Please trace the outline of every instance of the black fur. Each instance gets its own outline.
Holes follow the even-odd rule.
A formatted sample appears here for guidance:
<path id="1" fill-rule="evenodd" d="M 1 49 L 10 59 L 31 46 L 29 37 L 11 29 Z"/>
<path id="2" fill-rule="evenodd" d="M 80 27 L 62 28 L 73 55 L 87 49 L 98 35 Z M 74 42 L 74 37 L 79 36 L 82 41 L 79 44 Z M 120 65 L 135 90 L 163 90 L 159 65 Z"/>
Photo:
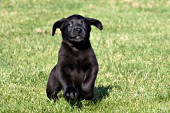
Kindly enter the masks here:
<path id="1" fill-rule="evenodd" d="M 64 90 L 64 94 L 67 99 L 75 99 L 79 97 L 80 97 L 87 100 L 92 99 L 94 95 L 94 87 L 95 81 L 98 71 L 98 63 L 96 57 L 92 48 L 89 40 L 91 28 L 91 25 L 93 25 L 97 27 L 97 28 L 101 30 L 103 29 L 102 24 L 99 20 L 91 18 L 86 18 L 80 15 L 73 15 L 66 18 L 64 18 L 55 22 L 53 26 L 52 32 L 52 36 L 54 36 L 57 28 L 60 28 L 62 35 L 63 40 L 62 41 L 60 49 L 58 55 L 58 62 L 54 68 L 52 70 L 49 77 L 46 90 L 47 95 L 49 99 L 54 99 L 54 100 L 58 99 L 57 94 L 60 90 Z"/>

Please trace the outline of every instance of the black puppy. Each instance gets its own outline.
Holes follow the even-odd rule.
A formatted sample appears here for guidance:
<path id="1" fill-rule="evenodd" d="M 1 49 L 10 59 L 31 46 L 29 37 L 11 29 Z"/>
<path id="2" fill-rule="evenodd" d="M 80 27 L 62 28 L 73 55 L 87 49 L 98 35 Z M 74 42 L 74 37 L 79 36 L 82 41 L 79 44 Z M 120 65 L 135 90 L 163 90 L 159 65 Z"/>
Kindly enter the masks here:
<path id="1" fill-rule="evenodd" d="M 87 100 L 92 99 L 94 95 L 94 87 L 95 81 L 98 71 L 98 63 L 95 55 L 90 43 L 89 36 L 90 38 L 91 25 L 95 25 L 98 29 L 102 30 L 103 28 L 102 24 L 99 20 L 91 18 L 86 18 L 80 15 L 73 15 L 66 18 L 64 18 L 55 22 L 53 26 L 52 32 L 52 36 L 54 36 L 57 28 L 60 28 L 62 35 L 63 40 L 62 41 L 60 49 L 58 55 L 58 61 L 57 65 L 53 68 L 50 74 L 47 85 L 46 92 L 49 99 L 54 99 L 54 100 L 58 99 L 57 94 L 61 89 L 64 91 L 64 94 L 67 99 L 75 99 L 79 97 L 80 97 Z"/>

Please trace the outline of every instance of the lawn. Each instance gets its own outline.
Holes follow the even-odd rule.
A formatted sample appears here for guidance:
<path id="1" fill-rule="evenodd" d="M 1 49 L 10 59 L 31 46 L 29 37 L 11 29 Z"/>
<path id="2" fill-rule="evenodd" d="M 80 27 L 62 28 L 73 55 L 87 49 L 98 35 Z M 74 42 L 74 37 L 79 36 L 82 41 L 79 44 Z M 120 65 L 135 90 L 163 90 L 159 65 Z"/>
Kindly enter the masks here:
<path id="1" fill-rule="evenodd" d="M 133 113 L 170 113 L 170 1 L 168 0 L 115 0 L 57 0 L 0 0 L 0 79 L 0 112 L 3 113 L 29 113 L 27 112 L 36 113 L 46 112 L 53 113 L 109 113 L 122 113 L 126 112 Z M 61 42 L 61 35 L 59 29 L 54 37 L 51 36 L 51 32 L 52 26 L 55 21 L 73 14 L 81 14 L 81 15 L 98 19 L 103 23 L 104 29 L 101 31 L 94 27 L 92 27 L 91 38 L 91 42 L 99 63 L 99 71 L 95 86 L 95 96 L 93 100 L 89 101 L 82 100 L 75 103 L 67 102 L 63 96 L 62 91 L 59 95 L 60 99 L 55 103 L 47 99 L 45 90 L 48 77 L 51 70 L 57 61 L 58 52 Z"/>

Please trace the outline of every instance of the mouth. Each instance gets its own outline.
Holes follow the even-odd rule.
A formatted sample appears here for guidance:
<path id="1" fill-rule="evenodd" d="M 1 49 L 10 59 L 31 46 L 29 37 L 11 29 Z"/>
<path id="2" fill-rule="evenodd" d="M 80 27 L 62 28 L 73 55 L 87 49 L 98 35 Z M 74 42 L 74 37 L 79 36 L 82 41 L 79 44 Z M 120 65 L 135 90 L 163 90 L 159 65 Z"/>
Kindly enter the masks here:
<path id="1" fill-rule="evenodd" d="M 84 38 L 82 36 L 78 35 L 76 37 L 75 35 L 74 41 L 76 42 L 80 42 L 84 40 Z"/>
<path id="2" fill-rule="evenodd" d="M 78 39 L 82 39 L 82 36 L 79 35 L 74 38 Z"/>
<path id="3" fill-rule="evenodd" d="M 85 40 L 85 34 L 83 33 L 73 33 L 75 32 L 71 33 L 70 32 L 69 39 L 71 42 L 81 42 Z"/>

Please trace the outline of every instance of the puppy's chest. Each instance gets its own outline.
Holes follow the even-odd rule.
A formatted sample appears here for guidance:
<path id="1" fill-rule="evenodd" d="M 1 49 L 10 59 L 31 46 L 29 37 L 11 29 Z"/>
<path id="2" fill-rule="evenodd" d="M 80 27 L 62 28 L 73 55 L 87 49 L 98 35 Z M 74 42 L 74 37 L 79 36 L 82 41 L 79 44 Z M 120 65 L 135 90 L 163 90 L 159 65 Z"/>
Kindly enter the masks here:
<path id="1" fill-rule="evenodd" d="M 73 82 L 74 80 L 74 83 L 79 85 L 80 82 L 83 81 L 86 74 L 89 68 L 90 64 L 88 60 L 84 59 L 85 60 L 79 59 L 75 59 L 77 58 L 73 59 L 73 57 L 71 60 L 70 58 L 68 65 L 66 67 L 67 70 L 70 70 L 68 71 L 69 73 L 68 74 L 71 78 Z"/>
<path id="2" fill-rule="evenodd" d="M 84 59 L 74 58 L 72 59 L 70 59 L 70 61 L 69 65 L 70 65 L 69 67 L 73 73 L 75 71 L 78 73 L 86 72 L 87 71 L 91 64 L 88 59 Z"/>

